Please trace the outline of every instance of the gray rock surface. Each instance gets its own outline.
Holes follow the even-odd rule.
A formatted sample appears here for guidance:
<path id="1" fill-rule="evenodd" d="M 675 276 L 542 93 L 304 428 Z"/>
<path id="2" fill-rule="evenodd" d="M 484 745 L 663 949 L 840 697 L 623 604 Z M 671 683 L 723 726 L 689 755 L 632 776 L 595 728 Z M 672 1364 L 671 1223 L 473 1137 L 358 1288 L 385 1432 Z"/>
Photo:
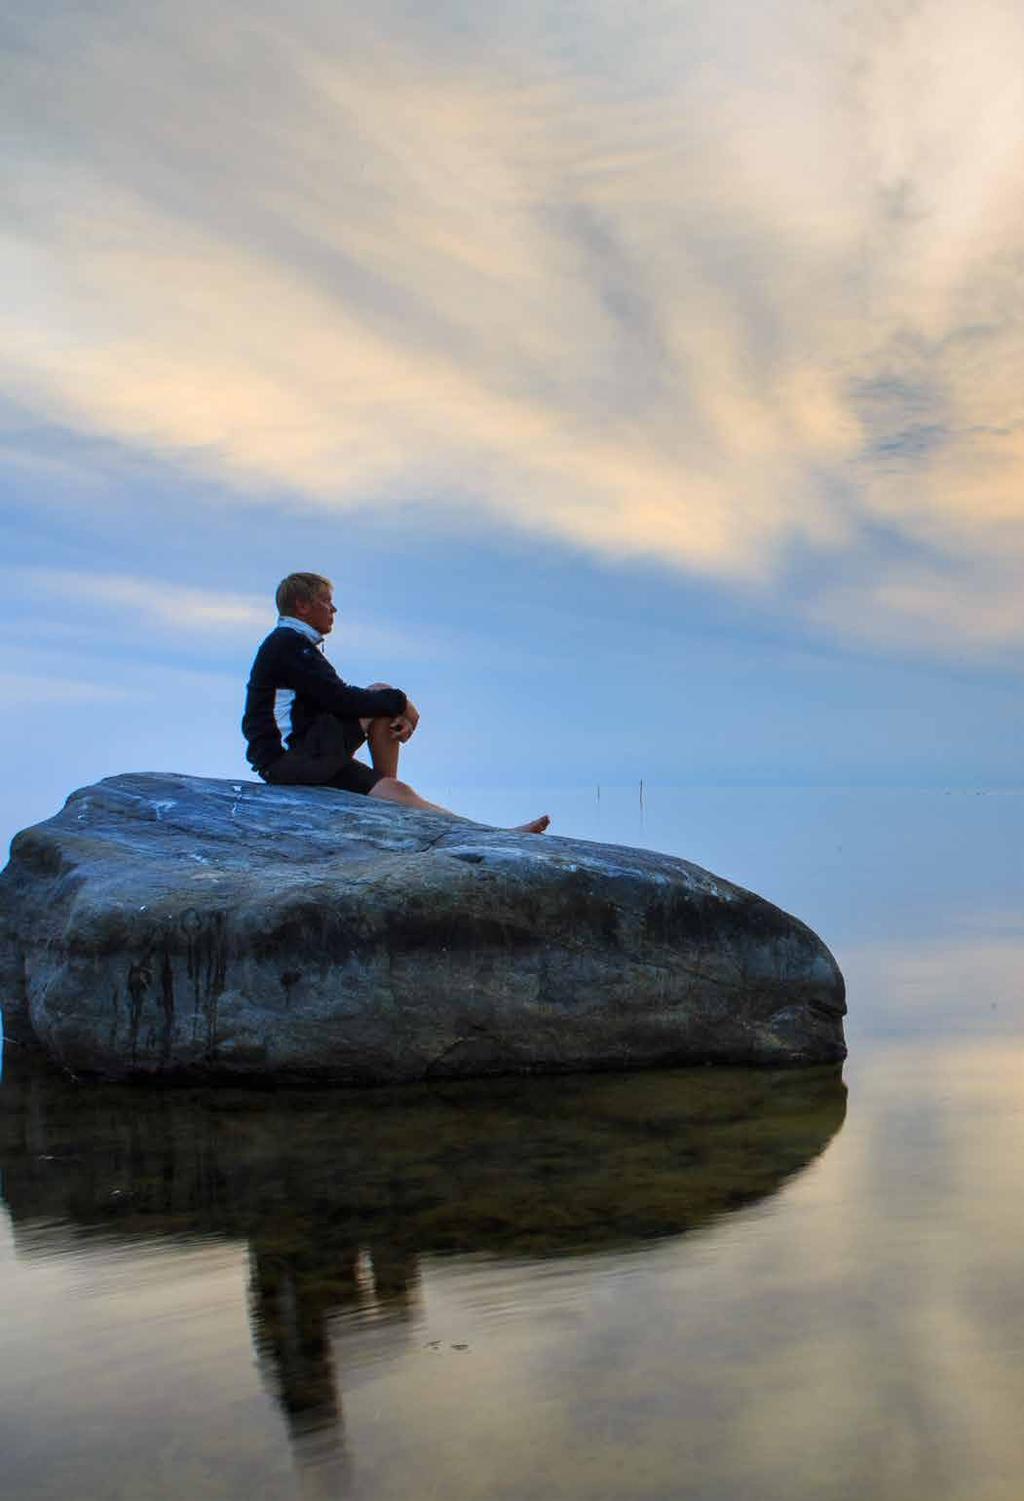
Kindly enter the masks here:
<path id="1" fill-rule="evenodd" d="M 153 774 L 117 776 L 74 793 L 57 816 L 16 836 L 0 884 L 0 1002 L 8 1035 L 36 1040 L 68 1071 L 116 1078 L 136 1074 L 222 1075 L 350 1082 L 382 1082 L 466 1075 L 714 1062 L 810 1064 L 843 1058 L 844 981 L 830 952 L 807 927 L 755 895 L 676 857 L 550 836 L 524 836 L 333 791 Z"/>

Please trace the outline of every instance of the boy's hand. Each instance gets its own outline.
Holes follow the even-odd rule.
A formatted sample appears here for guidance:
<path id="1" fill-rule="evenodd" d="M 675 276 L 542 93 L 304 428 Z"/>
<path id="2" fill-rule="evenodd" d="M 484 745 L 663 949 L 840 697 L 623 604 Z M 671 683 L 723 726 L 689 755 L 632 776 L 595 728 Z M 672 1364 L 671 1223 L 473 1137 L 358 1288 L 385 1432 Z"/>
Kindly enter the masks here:
<path id="1" fill-rule="evenodd" d="M 419 714 L 412 702 L 407 700 L 407 707 L 404 714 L 393 719 L 389 725 L 393 738 L 404 744 L 409 740 L 414 732 L 419 721 Z"/>

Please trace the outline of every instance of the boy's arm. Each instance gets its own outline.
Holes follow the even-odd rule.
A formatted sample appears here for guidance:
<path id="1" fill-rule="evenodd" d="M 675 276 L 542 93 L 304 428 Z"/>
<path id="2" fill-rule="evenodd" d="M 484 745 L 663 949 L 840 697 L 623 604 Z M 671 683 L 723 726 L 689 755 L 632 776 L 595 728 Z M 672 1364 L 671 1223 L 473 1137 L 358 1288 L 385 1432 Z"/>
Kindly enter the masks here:
<path id="1" fill-rule="evenodd" d="M 347 685 L 319 650 L 296 632 L 290 632 L 295 638 L 295 644 L 288 643 L 276 665 L 279 684 L 316 703 L 320 708 L 345 718 L 398 717 L 406 711 L 407 697 L 400 689 L 390 687 L 367 689 Z"/>

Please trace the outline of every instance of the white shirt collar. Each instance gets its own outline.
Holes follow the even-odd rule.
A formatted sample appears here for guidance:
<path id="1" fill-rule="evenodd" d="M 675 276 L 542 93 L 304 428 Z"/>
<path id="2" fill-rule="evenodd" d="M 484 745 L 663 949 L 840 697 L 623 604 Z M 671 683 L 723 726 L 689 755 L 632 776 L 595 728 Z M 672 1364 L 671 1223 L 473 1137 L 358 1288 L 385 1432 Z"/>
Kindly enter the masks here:
<path id="1" fill-rule="evenodd" d="M 319 645 L 324 640 L 323 636 L 308 623 L 295 617 L 285 616 L 279 616 L 277 623 L 279 627 L 285 627 L 295 630 L 304 635 L 315 644 Z"/>

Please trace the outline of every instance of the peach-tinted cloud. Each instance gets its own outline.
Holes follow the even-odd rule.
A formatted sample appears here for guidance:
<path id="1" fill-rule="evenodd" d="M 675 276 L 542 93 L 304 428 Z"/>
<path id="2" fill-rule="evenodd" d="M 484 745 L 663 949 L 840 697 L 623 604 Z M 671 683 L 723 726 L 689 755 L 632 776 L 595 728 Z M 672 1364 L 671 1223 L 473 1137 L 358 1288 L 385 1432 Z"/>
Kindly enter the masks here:
<path id="1" fill-rule="evenodd" d="M 242 631 L 249 635 L 268 623 L 267 603 L 255 597 L 219 592 L 215 593 L 114 573 L 80 573 L 69 570 L 42 568 L 17 570 L 16 579 L 27 591 L 76 603 L 97 605 L 139 625 L 164 627 L 177 631 Z"/>
<path id="2" fill-rule="evenodd" d="M 30 706 L 48 703 L 72 703 L 112 701 L 128 697 L 125 691 L 111 684 L 56 676 L 42 678 L 19 673 L 0 673 L 0 696 L 8 708 Z"/>
<path id="3" fill-rule="evenodd" d="M 1024 555 L 1021 240 L 1013 188 L 1024 166 L 1024 20 L 1002 0 L 980 0 L 967 17 L 951 0 L 830 14 L 796 0 L 751 15 L 743 29 L 718 7 L 650 7 L 626 37 L 610 5 L 574 22 L 545 7 L 481 27 L 454 9 L 424 21 L 376 25 L 356 8 L 215 6 L 212 15 L 161 0 L 142 15 L 107 0 L 88 14 L 54 11 L 23 22 L 14 80 L 3 107 L 16 131 L 18 226 L 0 244 L 8 300 L 0 375 L 18 400 L 50 418 L 140 447 L 268 500 L 283 490 L 332 509 L 438 497 L 610 556 L 642 556 L 772 592 L 784 583 L 790 558 L 820 556 L 828 566 L 802 590 L 811 616 L 886 640 L 997 647 L 1020 636 L 1015 600 Z"/>
<path id="4" fill-rule="evenodd" d="M 1024 590 L 1024 560 L 1012 556 L 998 563 L 986 557 L 984 545 L 979 544 L 974 555 L 928 564 L 906 562 L 864 570 L 822 594 L 810 607 L 813 618 L 844 636 L 882 645 L 894 637 L 915 648 L 977 657 L 1024 644 L 1024 615 L 1020 603 Z"/>
<path id="5" fill-rule="evenodd" d="M 26 566 L 0 572 L 5 588 L 33 600 L 58 600 L 80 618 L 82 610 L 121 636 L 128 630 L 152 632 L 179 638 L 216 636 L 218 640 L 248 647 L 275 624 L 276 612 L 272 597 L 189 587 L 146 576 Z M 338 622 L 348 652 L 375 653 L 419 660 L 441 653 L 445 645 L 432 633 L 419 630 L 415 635 L 351 619 L 342 598 Z M 30 637 L 33 642 L 46 641 L 52 636 L 47 619 L 32 618 Z M 77 647 L 90 634 L 79 625 L 72 632 Z M 69 634 L 63 621 L 57 623 L 57 633 L 64 639 Z M 48 697 L 61 697 L 61 692 L 43 694 Z M 44 679 L 54 681 L 44 668 Z"/>

